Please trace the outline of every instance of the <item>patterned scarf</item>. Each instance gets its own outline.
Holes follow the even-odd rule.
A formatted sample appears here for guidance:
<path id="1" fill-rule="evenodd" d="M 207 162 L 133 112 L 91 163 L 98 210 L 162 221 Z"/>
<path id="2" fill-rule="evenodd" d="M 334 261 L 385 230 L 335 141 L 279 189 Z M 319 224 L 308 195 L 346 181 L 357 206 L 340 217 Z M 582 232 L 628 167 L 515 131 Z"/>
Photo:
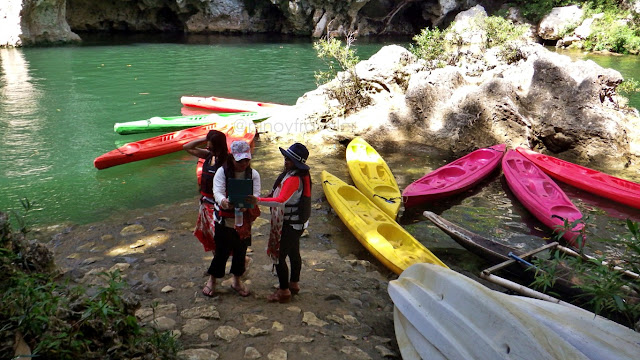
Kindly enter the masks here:
<path id="1" fill-rule="evenodd" d="M 274 265 L 279 265 L 280 242 L 284 219 L 284 207 L 270 207 L 271 217 L 271 225 L 270 234 L 267 247 L 267 254 L 271 259 Z M 269 197 L 278 197 L 282 189 L 282 185 L 288 178 L 294 174 L 294 172 L 288 172 L 273 191 L 272 195 Z"/>
<path id="2" fill-rule="evenodd" d="M 193 233 L 196 238 L 202 243 L 205 252 L 214 251 L 215 247 L 214 234 L 215 236 L 214 205 L 205 201 L 201 201 L 199 211 L 196 227 Z"/>

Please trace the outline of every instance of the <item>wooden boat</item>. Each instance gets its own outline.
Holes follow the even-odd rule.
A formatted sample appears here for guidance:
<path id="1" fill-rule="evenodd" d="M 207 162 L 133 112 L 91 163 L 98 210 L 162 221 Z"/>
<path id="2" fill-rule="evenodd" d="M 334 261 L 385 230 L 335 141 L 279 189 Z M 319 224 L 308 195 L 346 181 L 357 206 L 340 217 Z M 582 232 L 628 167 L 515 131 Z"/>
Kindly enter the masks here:
<path id="1" fill-rule="evenodd" d="M 346 159 L 349 172 L 357 188 L 371 200 L 376 205 L 395 220 L 401 204 L 401 196 L 399 188 L 395 179 L 391 171 L 386 163 L 373 147 L 360 137 L 356 137 L 347 145 L 346 152 Z"/>
<path id="2" fill-rule="evenodd" d="M 347 184 L 327 171 L 323 171 L 321 176 L 324 193 L 332 207 L 346 226 L 369 252 L 394 273 L 399 274 L 412 264 L 426 262 L 446 267 L 446 265 L 398 224 L 395 220 L 381 210 L 366 196 L 356 188 Z"/>
<path id="3" fill-rule="evenodd" d="M 563 218 L 571 223 L 582 218 L 581 213 L 552 179 L 541 170 L 532 162 L 516 151 L 509 149 L 502 159 L 502 167 L 508 186 L 522 204 L 526 208 L 539 220 L 555 232 L 562 228 L 564 224 Z M 579 224 L 569 231 L 564 232 L 563 237 L 569 244 L 575 247 L 580 247 L 584 245 L 576 242 L 583 224 Z"/>
<path id="4" fill-rule="evenodd" d="M 550 156 L 541 154 L 518 146 L 517 151 L 535 164 L 547 174 L 553 178 L 575 187 L 620 203 L 636 208 L 640 209 L 640 184 L 613 176 L 582 166 Z"/>
<path id="5" fill-rule="evenodd" d="M 256 131 L 255 124 L 251 121 L 230 120 L 222 118 L 213 123 L 174 132 L 130 143 L 97 157 L 94 161 L 94 166 L 98 169 L 103 169 L 114 166 L 159 156 L 182 150 L 182 146 L 186 143 L 196 138 L 204 136 L 211 130 L 218 130 L 227 134 L 227 141 L 240 140 L 244 140 L 253 145 Z"/>
<path id="6" fill-rule="evenodd" d="M 463 228 L 429 211 L 424 211 L 423 215 L 435 225 L 448 235 L 460 245 L 469 251 L 484 259 L 491 265 L 495 265 L 506 262 L 511 259 L 509 254 L 513 254 L 520 257 L 523 257 L 522 251 L 509 246 L 495 240 L 486 238 Z M 576 285 L 566 278 L 562 276 L 566 273 L 570 273 L 570 269 L 565 269 L 565 271 L 559 271 L 555 274 L 557 277 L 553 286 L 550 290 L 564 297 L 569 297 L 573 299 L 584 296 L 584 292 L 575 287 Z M 528 285 L 534 280 L 535 272 L 520 263 L 515 263 L 505 269 L 512 274 L 517 277 L 524 280 Z M 525 258 L 528 262 L 532 262 L 532 259 Z"/>
<path id="7" fill-rule="evenodd" d="M 472 187 L 482 180 L 498 167 L 506 146 L 504 143 L 486 148 L 479 149 L 468 154 L 452 162 L 429 173 L 407 186 L 402 193 L 404 203 L 407 208 L 416 206 L 431 201 L 454 195 L 465 191 Z"/>
<path id="8" fill-rule="evenodd" d="M 237 119 L 242 121 L 246 120 L 250 120 L 257 123 L 268 119 L 271 115 L 266 113 L 248 112 L 243 113 L 218 113 L 202 115 L 163 117 L 153 117 L 146 120 L 141 120 L 114 124 L 114 131 L 122 135 L 139 133 L 163 131 L 175 131 L 188 128 L 209 124 L 214 122 L 220 118 L 226 119 L 232 121 Z"/>
<path id="9" fill-rule="evenodd" d="M 421 262 L 408 268 L 397 279 L 389 282 L 388 291 L 397 311 L 402 315 L 400 323 L 393 326 L 402 328 L 398 343 L 403 358 L 414 359 L 416 352 L 421 359 L 469 359 L 484 360 L 507 359 L 634 359 L 640 352 L 640 334 L 619 324 L 579 308 L 540 300 L 510 295 L 491 290 L 469 278 L 449 269 Z M 407 338 L 411 344 L 406 346 Z"/>
<path id="10" fill-rule="evenodd" d="M 186 106 L 209 109 L 211 110 L 223 112 L 243 112 L 273 110 L 285 109 L 289 107 L 288 105 L 276 104 L 274 103 L 260 102 L 245 100 L 232 99 L 217 97 L 213 96 L 209 97 L 181 96 L 181 103 Z"/>

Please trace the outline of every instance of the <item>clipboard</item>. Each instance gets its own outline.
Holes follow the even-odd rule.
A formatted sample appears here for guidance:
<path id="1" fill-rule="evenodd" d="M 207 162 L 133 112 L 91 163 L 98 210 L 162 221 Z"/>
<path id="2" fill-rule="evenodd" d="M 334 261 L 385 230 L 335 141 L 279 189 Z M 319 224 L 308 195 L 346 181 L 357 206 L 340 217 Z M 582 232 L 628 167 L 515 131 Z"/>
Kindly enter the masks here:
<path id="1" fill-rule="evenodd" d="M 227 190 L 229 201 L 233 204 L 235 208 L 245 208 L 249 209 L 254 207 L 253 205 L 246 202 L 246 197 L 253 194 L 253 179 L 228 179 Z"/>

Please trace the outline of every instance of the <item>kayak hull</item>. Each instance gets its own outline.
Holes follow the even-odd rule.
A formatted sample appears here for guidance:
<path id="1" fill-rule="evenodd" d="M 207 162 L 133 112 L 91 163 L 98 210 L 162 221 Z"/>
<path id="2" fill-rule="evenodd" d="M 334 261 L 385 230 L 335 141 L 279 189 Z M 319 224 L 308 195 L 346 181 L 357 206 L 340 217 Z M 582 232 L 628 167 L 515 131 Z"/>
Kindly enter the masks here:
<path id="1" fill-rule="evenodd" d="M 541 154 L 518 146 L 517 151 L 535 164 L 547 174 L 553 178 L 575 187 L 600 196 L 635 208 L 640 209 L 640 184 L 610 175 L 566 161 L 550 156 Z"/>
<path id="2" fill-rule="evenodd" d="M 640 351 L 640 335 L 632 330 L 582 309 L 541 300 L 509 295 L 492 290 L 465 276 L 448 269 L 430 264 L 416 264 L 404 271 L 397 280 L 390 281 L 388 291 L 396 309 L 402 316 L 398 325 L 394 319 L 394 326 L 403 328 L 398 343 L 404 359 L 406 349 L 409 358 L 415 358 L 415 352 L 422 359 L 474 359 L 483 360 L 506 359 L 634 359 Z M 412 344 L 406 346 L 407 339 Z"/>
<path id="3" fill-rule="evenodd" d="M 545 225 L 555 231 L 563 227 L 565 219 L 570 223 L 582 218 L 582 214 L 555 182 L 532 162 L 516 151 L 510 150 L 503 156 L 502 167 L 508 186 L 524 207 Z M 564 233 L 563 238 L 574 247 L 579 247 L 585 244 L 577 244 L 576 239 L 580 230 L 583 228 L 583 224 L 579 224 L 571 230 Z"/>
<path id="4" fill-rule="evenodd" d="M 371 200 L 376 205 L 395 220 L 401 204 L 401 194 L 396 181 L 390 169 L 384 160 L 373 147 L 360 137 L 356 137 L 347 145 L 346 154 L 346 159 L 350 175 L 357 188 Z"/>
<path id="5" fill-rule="evenodd" d="M 244 113 L 226 113 L 185 116 L 163 117 L 153 117 L 146 120 L 141 120 L 114 124 L 114 132 L 118 133 L 122 135 L 151 132 L 170 131 L 175 131 L 198 126 L 206 125 L 214 122 L 218 119 L 236 120 L 250 120 L 257 123 L 267 119 L 271 116 L 265 113 L 248 112 Z"/>
<path id="6" fill-rule="evenodd" d="M 182 150 L 183 145 L 193 140 L 206 135 L 211 130 L 217 130 L 226 134 L 228 143 L 235 140 L 244 140 L 253 145 L 256 131 L 255 126 L 252 121 L 245 121 L 220 119 L 213 123 L 169 133 L 146 139 L 130 143 L 97 157 L 94 161 L 94 166 L 98 169 L 103 169 L 119 165 L 151 158 Z"/>
<path id="7" fill-rule="evenodd" d="M 470 189 L 496 169 L 500 165 L 500 161 L 506 148 L 506 144 L 501 144 L 476 150 L 446 165 L 426 174 L 426 175 L 407 186 L 402 193 L 404 205 L 408 208 L 413 207 L 436 200 L 458 194 Z"/>
<path id="8" fill-rule="evenodd" d="M 427 262 L 446 267 L 446 265 L 405 230 L 393 219 L 379 208 L 365 195 L 356 188 L 345 183 L 341 180 L 324 170 L 322 176 L 323 189 L 329 203 L 343 222 L 365 248 L 383 264 L 393 272 L 399 274 L 409 266 L 415 263 Z"/>
<path id="9" fill-rule="evenodd" d="M 281 104 L 232 99 L 217 97 L 214 96 L 208 97 L 181 96 L 181 103 L 186 106 L 201 108 L 223 112 L 255 112 L 260 111 L 285 109 L 291 106 Z"/>

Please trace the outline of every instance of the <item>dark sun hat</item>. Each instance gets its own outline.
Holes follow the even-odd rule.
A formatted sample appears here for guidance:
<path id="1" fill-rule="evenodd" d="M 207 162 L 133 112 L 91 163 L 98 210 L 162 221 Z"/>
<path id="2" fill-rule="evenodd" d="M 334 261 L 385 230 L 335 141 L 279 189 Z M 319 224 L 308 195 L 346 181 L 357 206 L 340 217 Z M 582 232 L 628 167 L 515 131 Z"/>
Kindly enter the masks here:
<path id="1" fill-rule="evenodd" d="M 298 169 L 305 170 L 309 170 L 309 166 L 305 164 L 309 155 L 309 151 L 303 144 L 299 143 L 295 143 L 287 149 L 279 148 L 282 154 L 286 157 L 291 160 Z"/>

